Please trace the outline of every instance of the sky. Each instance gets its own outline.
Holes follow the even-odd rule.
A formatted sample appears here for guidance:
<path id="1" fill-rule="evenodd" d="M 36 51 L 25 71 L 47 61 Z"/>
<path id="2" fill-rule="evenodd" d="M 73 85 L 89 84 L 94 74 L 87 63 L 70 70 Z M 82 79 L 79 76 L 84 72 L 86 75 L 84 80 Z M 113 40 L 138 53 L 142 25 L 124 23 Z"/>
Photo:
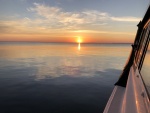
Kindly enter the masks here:
<path id="1" fill-rule="evenodd" d="M 76 42 L 80 39 L 83 43 L 132 43 L 135 37 L 137 29 L 137 25 L 144 15 L 150 3 L 150 0 L 0 0 L 0 41 L 23 41 L 46 42 Z"/>

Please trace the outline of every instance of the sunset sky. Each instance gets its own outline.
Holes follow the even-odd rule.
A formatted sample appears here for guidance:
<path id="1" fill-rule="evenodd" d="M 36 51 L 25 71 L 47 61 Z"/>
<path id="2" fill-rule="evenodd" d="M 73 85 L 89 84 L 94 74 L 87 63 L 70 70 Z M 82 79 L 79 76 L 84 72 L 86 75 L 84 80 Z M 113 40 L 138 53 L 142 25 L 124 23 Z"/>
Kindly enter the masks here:
<path id="1" fill-rule="evenodd" d="M 47 42 L 77 42 L 80 36 L 82 43 L 124 43 L 132 43 L 135 37 L 136 32 L 137 28 L 136 26 L 143 17 L 150 3 L 150 0 L 0 0 L 0 41 L 24 41 Z"/>

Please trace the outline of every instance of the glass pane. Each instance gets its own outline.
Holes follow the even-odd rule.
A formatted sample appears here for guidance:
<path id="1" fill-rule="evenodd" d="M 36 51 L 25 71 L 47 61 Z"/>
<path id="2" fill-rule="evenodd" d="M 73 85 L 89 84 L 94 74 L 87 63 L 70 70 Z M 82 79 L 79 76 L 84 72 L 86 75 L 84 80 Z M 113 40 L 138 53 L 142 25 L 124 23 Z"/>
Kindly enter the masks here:
<path id="1" fill-rule="evenodd" d="M 141 73 L 144 81 L 149 94 L 150 94 L 150 43 L 146 54 L 142 68 Z"/>
<path id="2" fill-rule="evenodd" d="M 136 61 L 136 65 L 137 63 L 138 67 L 141 59 L 141 55 L 142 56 L 145 45 L 146 42 L 148 37 L 149 32 L 149 28 L 148 26 L 145 30 L 144 28 L 144 34 L 142 36 L 141 43 L 138 51 Z"/>

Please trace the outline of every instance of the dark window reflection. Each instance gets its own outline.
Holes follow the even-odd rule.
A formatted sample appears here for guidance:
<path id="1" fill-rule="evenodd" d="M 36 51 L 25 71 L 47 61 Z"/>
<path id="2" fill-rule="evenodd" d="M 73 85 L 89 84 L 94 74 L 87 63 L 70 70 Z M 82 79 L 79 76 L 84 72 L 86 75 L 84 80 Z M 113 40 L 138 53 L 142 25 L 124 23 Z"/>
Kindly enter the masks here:
<path id="1" fill-rule="evenodd" d="M 148 49 L 148 50 L 146 54 L 142 68 L 141 73 L 144 81 L 149 94 L 150 94 L 150 43 Z"/>

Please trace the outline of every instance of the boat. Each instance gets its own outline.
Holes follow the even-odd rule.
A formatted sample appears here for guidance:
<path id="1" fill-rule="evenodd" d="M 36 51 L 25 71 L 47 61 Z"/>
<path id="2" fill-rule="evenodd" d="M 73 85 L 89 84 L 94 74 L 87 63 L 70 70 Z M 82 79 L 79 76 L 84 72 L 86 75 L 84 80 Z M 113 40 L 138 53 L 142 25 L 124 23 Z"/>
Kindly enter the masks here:
<path id="1" fill-rule="evenodd" d="M 135 37 L 134 43 L 132 45 L 132 49 L 127 62 L 118 80 L 115 84 L 115 86 L 108 101 L 106 105 L 103 113 L 150 113 L 150 43 L 149 45 L 150 39 L 150 4 L 142 20 L 138 23 L 137 27 L 138 27 L 137 33 Z"/>

